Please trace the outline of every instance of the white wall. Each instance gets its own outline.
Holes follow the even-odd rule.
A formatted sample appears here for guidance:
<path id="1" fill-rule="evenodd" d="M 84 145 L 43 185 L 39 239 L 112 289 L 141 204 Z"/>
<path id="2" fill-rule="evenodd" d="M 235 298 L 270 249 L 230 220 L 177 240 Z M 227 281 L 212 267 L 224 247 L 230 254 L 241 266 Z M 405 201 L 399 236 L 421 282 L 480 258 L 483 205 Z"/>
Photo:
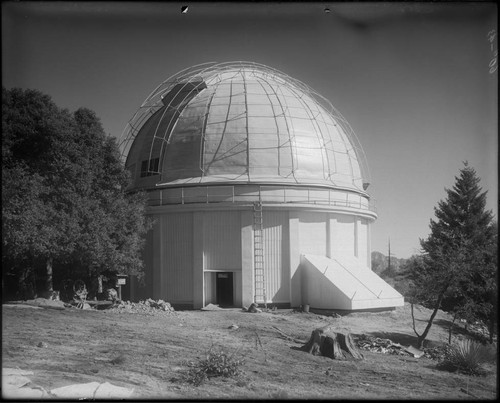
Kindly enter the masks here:
<path id="1" fill-rule="evenodd" d="M 335 220 L 330 221 L 334 228 L 331 231 L 331 253 L 332 257 L 338 255 L 347 255 L 354 256 L 355 250 L 355 235 L 354 216 L 344 215 L 339 214 L 334 216 Z"/>
<path id="2" fill-rule="evenodd" d="M 241 220 L 239 211 L 218 211 L 214 212 L 203 212 L 203 236 L 204 270 L 241 270 Z"/>
<path id="3" fill-rule="evenodd" d="M 193 272 L 192 267 L 193 259 L 192 255 L 193 251 L 193 218 L 192 213 L 176 213 L 166 215 L 162 217 L 162 225 L 163 231 L 162 238 L 161 267 L 161 294 L 154 297 L 163 299 L 167 301 L 175 301 L 178 303 L 191 303 L 193 299 Z"/>
<path id="4" fill-rule="evenodd" d="M 358 219 L 358 229 L 357 233 L 358 243 L 358 258 L 361 263 L 367 267 L 370 267 L 370 261 L 368 247 L 368 224 L 367 220 L 363 219 Z"/>
<path id="5" fill-rule="evenodd" d="M 307 212 L 303 211 L 299 213 L 299 231 L 300 253 L 303 254 L 310 254 L 327 256 L 327 227 L 326 220 L 327 216 L 326 213 Z"/>
<path id="6" fill-rule="evenodd" d="M 266 273 L 266 295 L 268 302 L 283 303 L 290 302 L 290 276 L 288 226 L 288 211 L 281 211 L 274 210 L 263 212 L 263 227 L 264 265 Z"/>
<path id="7" fill-rule="evenodd" d="M 205 272 L 204 275 L 204 289 L 205 297 L 204 306 L 210 303 L 215 304 L 216 304 L 216 284 L 215 277 L 216 273 L 214 272 Z"/>

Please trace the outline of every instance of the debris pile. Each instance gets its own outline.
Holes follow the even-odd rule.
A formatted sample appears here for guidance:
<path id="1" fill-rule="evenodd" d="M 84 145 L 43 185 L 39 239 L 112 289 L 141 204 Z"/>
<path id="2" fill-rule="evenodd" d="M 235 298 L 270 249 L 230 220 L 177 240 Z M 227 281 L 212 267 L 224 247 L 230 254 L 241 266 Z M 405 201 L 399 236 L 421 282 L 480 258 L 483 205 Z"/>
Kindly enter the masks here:
<path id="1" fill-rule="evenodd" d="M 261 310 L 256 303 L 252 303 L 248 308 L 244 307 L 243 306 L 244 311 L 246 309 L 247 312 L 254 313 L 260 313 L 262 312 L 262 308 Z"/>
<path id="2" fill-rule="evenodd" d="M 473 323 L 469 323 L 468 326 L 469 332 L 476 335 L 479 339 L 486 341 L 489 339 L 489 332 L 487 326 L 480 322 L 475 322 Z"/>
<path id="3" fill-rule="evenodd" d="M 386 339 L 371 337 L 363 334 L 359 338 L 356 343 L 359 349 L 375 352 L 386 354 L 403 355 L 414 355 L 406 351 L 405 347 L 398 343 L 393 343 L 390 339 Z"/>
<path id="4" fill-rule="evenodd" d="M 446 345 L 430 348 L 424 348 L 424 356 L 433 360 L 441 361 L 445 359 L 450 350 L 451 346 L 447 344 L 444 344 Z"/>
<path id="5" fill-rule="evenodd" d="M 160 299 L 156 301 L 150 298 L 146 299 L 148 300 L 142 301 L 142 300 L 136 303 L 128 301 L 118 301 L 111 309 L 119 312 L 146 313 L 166 312 L 170 313 L 175 311 L 168 301 L 166 302 Z"/>
<path id="6" fill-rule="evenodd" d="M 210 303 L 205 306 L 206 307 L 201 308 L 201 310 L 206 311 L 211 311 L 222 310 L 224 309 L 218 306 L 220 305 L 215 305 L 211 303 Z"/>

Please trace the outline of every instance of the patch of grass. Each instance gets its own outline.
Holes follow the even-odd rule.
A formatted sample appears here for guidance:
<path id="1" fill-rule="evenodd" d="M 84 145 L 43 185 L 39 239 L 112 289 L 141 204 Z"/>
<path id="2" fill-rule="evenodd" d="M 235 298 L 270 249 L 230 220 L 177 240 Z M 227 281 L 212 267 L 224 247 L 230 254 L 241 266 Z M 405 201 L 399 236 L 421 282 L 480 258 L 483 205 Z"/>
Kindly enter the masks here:
<path id="1" fill-rule="evenodd" d="M 481 366 L 495 358 L 491 356 L 491 352 L 486 347 L 481 344 L 468 339 L 465 340 L 461 340 L 456 344 L 452 345 L 446 352 L 445 358 L 443 360 L 439 365 L 440 368 L 452 371 L 457 370 L 464 373 L 472 375 L 483 375 L 485 371 Z"/>
<path id="2" fill-rule="evenodd" d="M 109 361 L 111 364 L 116 365 L 123 364 L 125 361 L 125 356 L 122 354 L 119 355 Z"/>
<path id="3" fill-rule="evenodd" d="M 280 390 L 270 393 L 270 398 L 274 400 L 284 400 L 289 399 L 289 396 L 286 390 L 280 389 Z"/>
<path id="4" fill-rule="evenodd" d="M 234 377 L 241 374 L 240 366 L 244 364 L 243 360 L 234 358 L 235 353 L 229 355 L 222 349 L 215 349 L 211 348 L 206 355 L 207 356 L 195 363 L 190 363 L 190 368 L 187 375 L 187 382 L 197 386 L 202 384 L 211 377 Z"/>

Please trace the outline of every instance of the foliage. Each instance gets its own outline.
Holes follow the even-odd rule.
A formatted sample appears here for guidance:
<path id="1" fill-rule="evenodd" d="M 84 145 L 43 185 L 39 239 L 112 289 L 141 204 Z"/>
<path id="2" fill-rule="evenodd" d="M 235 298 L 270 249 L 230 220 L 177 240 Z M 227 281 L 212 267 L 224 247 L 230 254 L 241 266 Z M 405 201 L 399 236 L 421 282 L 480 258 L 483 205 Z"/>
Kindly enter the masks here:
<path id="1" fill-rule="evenodd" d="M 420 272 L 425 264 L 424 260 L 422 255 L 412 255 L 411 257 L 405 260 L 402 264 L 398 273 L 394 277 L 394 288 L 403 295 L 404 295 L 407 300 L 413 300 L 414 281 L 413 280 L 414 273 Z"/>
<path id="2" fill-rule="evenodd" d="M 423 345 L 438 309 L 443 308 L 448 311 L 464 315 L 466 311 L 470 317 L 489 317 L 493 308 L 492 301 L 496 301 L 496 289 L 494 285 L 496 276 L 496 264 L 492 252 L 496 246 L 494 225 L 492 221 L 492 212 L 485 210 L 486 200 L 486 193 L 481 191 L 475 170 L 464 163 L 465 167 L 460 172 L 452 189 L 446 189 L 447 199 L 439 202 L 435 209 L 436 221 L 431 219 L 430 224 L 431 233 L 427 239 L 420 241 L 424 252 L 422 264 L 413 267 L 410 274 L 412 284 L 409 297 L 411 303 L 417 302 L 434 310 L 423 333 L 417 334 L 419 346 Z"/>
<path id="3" fill-rule="evenodd" d="M 400 269 L 405 263 L 406 259 L 395 258 L 391 253 L 390 266 L 389 268 L 389 258 L 382 253 L 377 251 L 372 251 L 371 256 L 371 265 L 372 271 L 383 278 L 393 278 L 399 273 Z"/>
<path id="4" fill-rule="evenodd" d="M 460 340 L 457 344 L 451 345 L 449 349 L 447 349 L 444 360 L 439 365 L 440 368 L 451 370 L 458 370 L 466 374 L 477 375 L 484 373 L 482 365 L 493 360 L 494 358 L 491 353 L 486 347 L 479 343 L 467 339 L 465 340 Z"/>
<path id="5" fill-rule="evenodd" d="M 126 190 L 130 176 L 123 166 L 115 139 L 106 135 L 98 118 L 93 111 L 82 108 L 73 113 L 57 107 L 50 97 L 38 91 L 17 89 L 8 90 L 2 88 L 2 245 L 4 272 L 22 278 L 21 273 L 29 269 L 35 272 L 41 268 L 45 270 L 47 292 L 52 289 L 52 270 L 59 280 L 68 277 L 92 276 L 106 272 L 142 275 L 142 264 L 139 257 L 144 240 L 143 236 L 150 226 L 144 215 L 145 205 L 144 195 L 139 194 L 127 195 Z"/>
<path id="6" fill-rule="evenodd" d="M 204 359 L 199 360 L 197 363 L 193 363 L 188 373 L 188 382 L 196 386 L 200 385 L 210 378 L 215 377 L 233 377 L 239 375 L 241 372 L 240 367 L 245 362 L 234 358 L 234 353 L 229 355 L 221 349 L 215 350 L 211 348 Z"/>

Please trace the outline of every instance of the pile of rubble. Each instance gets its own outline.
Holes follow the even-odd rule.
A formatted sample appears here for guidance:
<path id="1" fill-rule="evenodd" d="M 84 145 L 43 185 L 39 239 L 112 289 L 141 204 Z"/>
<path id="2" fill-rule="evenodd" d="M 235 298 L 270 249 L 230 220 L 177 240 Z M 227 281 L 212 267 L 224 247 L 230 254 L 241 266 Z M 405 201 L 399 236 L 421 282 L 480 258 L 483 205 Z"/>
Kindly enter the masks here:
<path id="1" fill-rule="evenodd" d="M 451 346 L 447 344 L 442 345 L 444 346 L 429 348 L 424 348 L 424 356 L 433 360 L 441 361 L 444 360 L 449 353 Z"/>
<path id="2" fill-rule="evenodd" d="M 357 347 L 364 350 L 386 354 L 405 355 L 414 355 L 407 351 L 405 347 L 398 343 L 394 343 L 389 339 L 384 339 L 376 337 L 371 337 L 363 334 L 358 338 L 357 343 Z"/>
<path id="3" fill-rule="evenodd" d="M 467 327 L 470 333 L 474 334 L 477 338 L 484 341 L 488 341 L 489 339 L 489 331 L 487 327 L 483 323 L 479 322 L 475 322 L 473 323 L 468 323 Z"/>
<path id="4" fill-rule="evenodd" d="M 148 313 L 152 314 L 160 312 L 165 312 L 170 313 L 175 311 L 168 301 L 166 302 L 160 299 L 156 301 L 150 298 L 146 299 L 148 300 L 142 301 L 142 300 L 136 303 L 128 301 L 118 301 L 111 309 L 119 312 L 144 313 Z"/>
<path id="5" fill-rule="evenodd" d="M 389 339 L 385 339 L 367 336 L 363 334 L 358 338 L 357 343 L 358 348 L 369 351 L 386 354 L 390 354 L 410 356 L 417 358 L 424 357 L 434 360 L 441 361 L 444 359 L 449 352 L 450 346 L 446 344 L 437 347 L 427 348 L 420 350 L 410 346 L 406 347 L 394 342 Z"/>

